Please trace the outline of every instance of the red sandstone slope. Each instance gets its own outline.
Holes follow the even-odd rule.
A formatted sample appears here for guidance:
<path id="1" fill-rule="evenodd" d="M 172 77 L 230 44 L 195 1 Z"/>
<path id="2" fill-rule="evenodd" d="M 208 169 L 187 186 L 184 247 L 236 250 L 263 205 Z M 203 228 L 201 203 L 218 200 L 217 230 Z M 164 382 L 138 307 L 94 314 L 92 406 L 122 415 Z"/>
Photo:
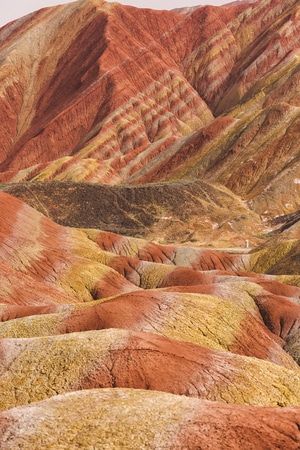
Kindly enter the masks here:
<path id="1" fill-rule="evenodd" d="M 5 80 L 1 88 L 0 103 L 2 135 L 0 157 L 1 181 L 40 180 L 48 179 L 103 182 L 113 184 L 124 182 L 137 183 L 161 180 L 199 178 L 224 184 L 236 193 L 249 200 L 255 211 L 268 217 L 294 211 L 299 204 L 298 93 L 298 60 L 299 34 L 298 3 L 294 1 L 237 2 L 221 7 L 205 6 L 183 12 L 160 12 L 89 0 L 43 10 L 0 29 L 1 78 Z"/>
<path id="2" fill-rule="evenodd" d="M 9 27 L 3 30 L 5 40 L 3 44 L 7 69 L 22 63 L 23 70 L 18 75 L 18 90 L 13 76 L 8 78 L 3 95 L 16 98 L 8 104 L 16 113 L 10 124 L 11 134 L 3 144 L 2 161 L 2 170 L 24 167 L 71 155 L 82 156 L 93 164 L 114 156 L 119 167 L 124 166 L 123 157 L 126 153 L 124 146 L 129 145 L 131 154 L 139 153 L 159 138 L 159 128 L 166 135 L 166 127 L 173 136 L 171 142 L 182 135 L 182 126 L 192 130 L 210 121 L 213 117 L 208 108 L 178 70 L 178 65 L 159 42 L 163 34 L 176 27 L 183 17 L 172 12 L 163 14 L 149 10 L 141 12 L 133 8 L 96 1 L 81 1 L 64 7 L 46 10 L 29 19 L 26 31 Z M 61 133 L 61 145 L 52 146 L 53 133 Z M 102 142 L 101 149 L 93 144 L 95 137 Z M 188 114 L 191 125 L 185 124 L 183 117 Z M 12 56 L 10 51 L 12 45 L 17 49 Z M 172 105 L 165 110 L 163 103 Z M 27 99 L 27 110 L 24 100 L 24 92 Z M 132 130 L 126 130 L 133 121 Z M 70 128 L 66 128 L 62 123 L 68 123 Z M 37 50 L 34 42 L 40 42 Z M 110 140 L 104 137 L 110 133 Z M 7 114 L 7 101 L 4 105 Z"/>

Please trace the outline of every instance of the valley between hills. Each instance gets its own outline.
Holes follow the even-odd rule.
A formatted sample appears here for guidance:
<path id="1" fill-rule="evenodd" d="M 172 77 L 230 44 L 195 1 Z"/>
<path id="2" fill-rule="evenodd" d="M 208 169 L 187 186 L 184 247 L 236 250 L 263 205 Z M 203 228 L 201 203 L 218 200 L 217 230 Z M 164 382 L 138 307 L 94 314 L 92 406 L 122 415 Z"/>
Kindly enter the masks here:
<path id="1" fill-rule="evenodd" d="M 166 11 L 137 8 L 98 0 L 81 0 L 40 10 L 0 27 L 0 448 L 4 450 L 77 449 L 173 450 L 190 449 L 300 449 L 300 4 L 294 0 L 241 0 L 221 6 L 202 5 Z"/>

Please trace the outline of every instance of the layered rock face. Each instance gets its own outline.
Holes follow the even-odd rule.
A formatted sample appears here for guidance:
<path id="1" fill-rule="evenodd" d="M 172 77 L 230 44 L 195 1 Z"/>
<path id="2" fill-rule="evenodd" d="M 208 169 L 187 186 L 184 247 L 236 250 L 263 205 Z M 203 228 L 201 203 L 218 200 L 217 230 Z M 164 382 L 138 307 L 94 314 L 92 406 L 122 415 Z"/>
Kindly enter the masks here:
<path id="1" fill-rule="evenodd" d="M 266 275 L 261 261 L 270 261 L 274 252 L 272 243 L 249 253 L 227 252 L 175 244 L 166 245 L 98 230 L 65 227 L 54 222 L 13 196 L 3 192 L 0 196 L 1 212 L 1 227 L 0 382 L 1 386 L 0 407 L 1 449 L 38 448 L 42 442 L 53 449 L 60 445 L 61 433 L 65 435 L 62 448 L 85 446 L 124 448 L 130 440 L 130 448 L 194 448 L 205 445 L 222 449 L 221 430 L 227 427 L 226 441 L 231 448 L 237 449 L 242 435 L 252 446 L 259 441 L 268 448 L 279 444 L 287 448 L 297 448 L 300 443 L 299 418 L 300 408 L 299 334 L 300 326 L 300 276 L 278 271 L 277 275 Z M 284 265 L 285 254 L 281 254 L 276 266 Z M 146 411 L 152 418 L 161 416 L 162 421 L 148 421 Z M 127 436 L 128 421 L 132 423 L 133 431 Z M 170 426 L 174 442 L 166 438 Z M 85 418 L 81 426 L 76 424 L 83 413 Z M 241 435 L 238 439 L 235 432 L 238 422 Z M 88 434 L 80 431 L 82 427 L 91 430 Z M 123 418 L 125 404 L 128 414 Z"/>
<path id="2" fill-rule="evenodd" d="M 294 212 L 299 206 L 299 152 L 298 148 L 299 66 L 298 58 L 299 38 L 298 1 L 239 2 L 221 7 L 202 6 L 186 13 L 145 10 L 100 1 L 82 0 L 63 6 L 43 10 L 0 29 L 1 75 L 1 127 L 0 168 L 2 181 L 39 180 L 66 180 L 99 182 L 108 184 L 135 183 L 196 178 L 224 185 L 250 202 L 255 211 L 267 217 Z"/>
<path id="3" fill-rule="evenodd" d="M 300 449 L 300 226 L 299 103 L 299 4 L 294 0 L 241 1 L 219 7 L 203 6 L 163 12 L 92 0 L 80 0 L 70 4 L 44 9 L 6 25 L 0 31 L 0 449 L 29 449 L 199 449 Z"/>

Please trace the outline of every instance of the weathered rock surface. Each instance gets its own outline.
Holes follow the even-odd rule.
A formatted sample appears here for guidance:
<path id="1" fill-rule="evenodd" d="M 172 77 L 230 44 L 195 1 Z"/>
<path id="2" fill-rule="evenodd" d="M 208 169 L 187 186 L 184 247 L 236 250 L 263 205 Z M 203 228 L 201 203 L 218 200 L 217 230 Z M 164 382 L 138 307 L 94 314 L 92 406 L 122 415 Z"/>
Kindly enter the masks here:
<path id="1" fill-rule="evenodd" d="M 10 337 L 19 338 L 55 335 L 83 331 L 116 328 L 155 333 L 177 340 L 194 343 L 205 347 L 258 358 L 276 363 L 291 369 L 297 369 L 296 363 L 281 349 L 284 341 L 278 338 L 281 332 L 286 338 L 292 330 L 287 329 L 282 331 L 275 329 L 276 335 L 270 333 L 257 312 L 257 317 L 242 308 L 231 303 L 230 290 L 227 291 L 227 301 L 215 296 L 194 293 L 158 292 L 149 290 L 120 295 L 103 303 L 95 302 L 62 309 L 61 307 L 51 308 L 15 307 L 3 309 L 0 315 L 5 322 L 0 324 L 0 337 Z M 255 310 L 255 303 L 249 299 L 249 309 Z M 265 322 L 272 325 L 269 316 L 265 317 Z M 299 324 L 293 323 L 294 329 L 299 328 Z M 285 316 L 283 312 L 281 323 L 284 323 Z M 193 323 L 197 323 L 197 327 L 192 327 Z M 12 320 L 15 315 L 18 319 Z M 117 314 L 121 310 L 123 314 Z"/>
<path id="2" fill-rule="evenodd" d="M 4 80 L 0 94 L 1 127 L 0 178 L 3 182 L 12 181 L 64 180 L 100 182 L 110 184 L 199 179 L 225 186 L 248 202 L 254 211 L 269 219 L 276 215 L 293 213 L 299 206 L 299 76 L 299 31 L 298 2 L 294 0 L 264 0 L 260 2 L 238 2 L 220 7 L 208 6 L 164 13 L 93 0 L 82 0 L 77 2 L 43 10 L 7 25 L 0 30 L 0 54 L 3 62 L 0 75 Z"/>
<path id="3" fill-rule="evenodd" d="M 204 6 L 162 12 L 93 0 L 83 0 L 35 12 L 0 29 L 0 410 L 0 449 L 124 448 L 129 449 L 300 449 L 300 282 L 299 47 L 299 6 L 296 0 L 271 0 L 234 2 L 221 7 Z"/>
<path id="4" fill-rule="evenodd" d="M 0 399 L 1 410 L 38 401 L 61 393 L 82 389 L 112 387 L 118 387 L 155 390 L 227 403 L 246 404 L 260 406 L 297 406 L 300 401 L 300 369 L 290 370 L 268 362 L 204 348 L 200 346 L 167 338 L 150 333 L 133 332 L 116 328 L 107 330 L 65 334 L 60 336 L 26 339 L 6 339 L 1 342 L 0 377 L 2 389 Z"/>
<path id="5" fill-rule="evenodd" d="M 297 450 L 300 444 L 300 433 L 299 429 L 300 407 L 271 408 L 234 405 L 207 401 L 159 392 L 128 389 L 97 389 L 70 393 L 65 395 L 58 395 L 46 400 L 29 405 L 15 408 L 0 413 L 0 441 L 2 450 L 31 449 L 38 450 L 43 446 L 50 449 L 93 446 L 97 447 L 130 448 L 134 450 L 147 449 L 163 449 L 202 448 L 223 450 L 225 446 L 232 449 L 249 448 L 285 448 Z"/>
<path id="6" fill-rule="evenodd" d="M 238 420 L 244 420 L 239 405 L 254 405 L 266 422 L 271 412 L 285 411 L 287 419 L 276 432 L 272 429 L 267 436 L 268 442 L 288 443 L 292 432 L 294 443 L 298 438 L 293 419 L 300 401 L 299 336 L 300 314 L 300 284 L 298 275 L 265 275 L 266 267 L 261 263 L 273 257 L 275 246 L 298 242 L 295 224 L 250 253 L 218 251 L 176 244 L 166 245 L 95 229 L 75 229 L 58 224 L 15 197 L 1 191 L 0 198 L 1 245 L 0 250 L 1 278 L 0 330 L 1 394 L 1 412 L 2 448 L 18 448 L 20 439 L 18 422 L 14 419 L 15 407 L 30 408 L 29 404 L 42 405 L 39 401 L 49 398 L 49 402 L 68 396 L 71 391 L 83 390 L 81 395 L 100 395 L 105 388 L 127 388 L 134 396 L 142 395 L 143 389 L 151 390 L 153 408 L 161 408 L 156 404 L 158 392 L 209 400 L 213 409 L 216 401 L 222 402 Z M 39 445 L 39 432 L 28 427 L 28 435 L 23 435 L 23 447 Z M 99 430 L 81 442 L 105 443 L 110 439 Z M 200 432 L 201 426 L 197 420 L 194 443 L 202 439 L 212 446 L 215 438 Z M 56 447 L 56 434 L 45 432 L 51 449 Z M 150 425 L 148 421 L 140 438 L 146 443 Z M 229 442 L 235 438 L 234 424 L 232 430 L 227 420 Z M 277 264 L 287 256 L 284 250 L 276 256 Z M 69 422 L 60 415 L 62 433 Z M 47 427 L 55 423 L 58 412 L 54 412 Z M 74 402 L 72 415 L 81 411 Z M 184 443 L 188 443 L 192 436 L 183 434 Z M 261 273 L 249 272 L 253 267 L 260 268 Z M 115 425 L 113 434 L 118 435 L 119 427 Z M 157 431 L 159 443 L 164 438 Z M 250 441 L 252 445 L 256 438 L 252 435 Z M 177 435 L 175 445 L 181 445 Z M 207 423 L 214 419 L 208 415 Z M 261 406 L 272 407 L 265 410 Z"/>
<path id="7" fill-rule="evenodd" d="M 300 366 L 300 332 L 299 327 L 297 330 L 289 334 L 285 347 L 285 349 L 293 358 Z"/>
<path id="8" fill-rule="evenodd" d="M 100 228 L 104 230 L 129 236 L 135 236 L 167 243 L 174 242 L 200 242 L 205 246 L 210 246 L 215 240 L 221 246 L 244 246 L 247 238 L 251 245 L 256 245 L 261 240 L 256 236 L 264 232 L 265 226 L 258 215 L 254 213 L 235 195 L 221 186 L 215 186 L 199 181 L 181 183 L 177 182 L 150 184 L 139 186 L 112 186 L 88 183 L 52 182 L 11 184 L 0 187 L 0 189 L 19 198 L 60 224 L 74 227 L 89 228 Z"/>

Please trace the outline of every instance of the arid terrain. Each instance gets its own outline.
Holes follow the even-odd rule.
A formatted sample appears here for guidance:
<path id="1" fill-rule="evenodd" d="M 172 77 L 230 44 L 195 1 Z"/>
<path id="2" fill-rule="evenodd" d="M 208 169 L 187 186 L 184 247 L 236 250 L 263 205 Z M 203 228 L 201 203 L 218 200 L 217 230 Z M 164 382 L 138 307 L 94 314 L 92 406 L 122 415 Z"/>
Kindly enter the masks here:
<path id="1" fill-rule="evenodd" d="M 4 450 L 78 449 L 173 450 L 273 449 L 298 450 L 300 446 L 300 3 L 294 0 L 243 0 L 217 7 L 206 5 L 169 11 L 158 11 L 93 0 L 82 0 L 41 10 L 0 27 L 0 448 Z"/>

